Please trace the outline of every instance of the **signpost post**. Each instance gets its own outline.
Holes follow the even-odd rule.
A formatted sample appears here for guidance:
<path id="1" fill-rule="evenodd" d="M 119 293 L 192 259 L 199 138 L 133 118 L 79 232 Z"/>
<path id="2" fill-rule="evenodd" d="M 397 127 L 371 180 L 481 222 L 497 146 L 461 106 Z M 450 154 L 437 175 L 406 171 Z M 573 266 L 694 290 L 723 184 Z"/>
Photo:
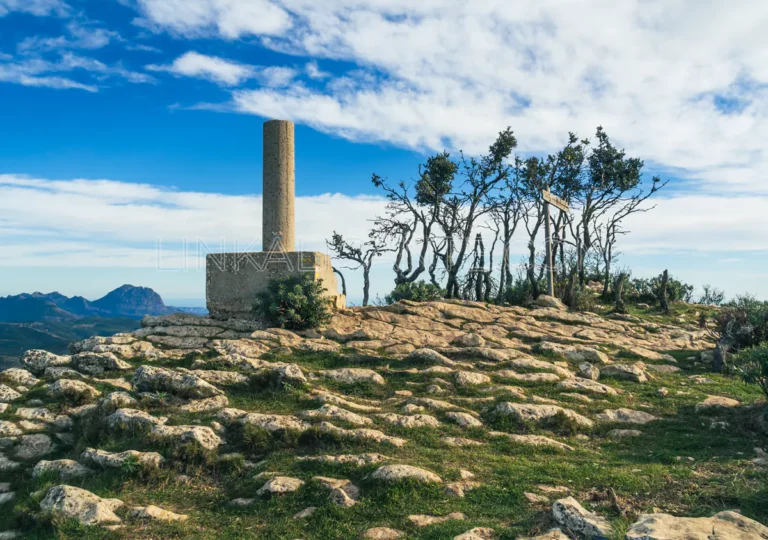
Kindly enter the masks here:
<path id="1" fill-rule="evenodd" d="M 567 201 L 551 193 L 548 187 L 542 190 L 542 198 L 544 202 L 545 223 L 546 245 L 547 282 L 548 290 L 547 294 L 554 297 L 554 278 L 553 265 L 552 244 L 550 218 L 550 204 L 555 206 L 558 209 L 564 212 L 569 212 L 569 207 Z"/>

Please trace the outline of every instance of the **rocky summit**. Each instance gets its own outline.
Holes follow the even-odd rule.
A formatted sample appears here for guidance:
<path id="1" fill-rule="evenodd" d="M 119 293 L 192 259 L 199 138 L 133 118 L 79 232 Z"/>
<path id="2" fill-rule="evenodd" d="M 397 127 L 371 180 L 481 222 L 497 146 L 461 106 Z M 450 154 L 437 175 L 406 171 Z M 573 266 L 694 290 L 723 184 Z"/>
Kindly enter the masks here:
<path id="1" fill-rule="evenodd" d="M 464 539 L 531 539 L 726 540 L 768 538 L 768 480 L 766 423 L 759 391 L 730 376 L 708 373 L 706 361 L 714 345 L 707 332 L 689 324 L 624 316 L 614 318 L 564 310 L 560 304 L 543 302 L 533 309 L 461 301 L 401 302 L 390 305 L 341 310 L 326 327 L 296 333 L 244 320 L 216 320 L 185 314 L 144 317 L 140 331 L 73 343 L 71 356 L 29 350 L 18 367 L 0 374 L 0 538 L 211 538 L 340 539 L 363 538 Z"/>

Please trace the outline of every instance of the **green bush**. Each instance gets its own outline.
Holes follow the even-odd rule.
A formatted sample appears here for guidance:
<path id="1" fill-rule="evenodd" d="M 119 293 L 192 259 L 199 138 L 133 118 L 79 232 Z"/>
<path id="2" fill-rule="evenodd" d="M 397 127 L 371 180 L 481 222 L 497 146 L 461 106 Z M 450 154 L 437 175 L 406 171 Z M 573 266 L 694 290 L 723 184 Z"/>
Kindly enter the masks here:
<path id="1" fill-rule="evenodd" d="M 634 279 L 626 285 L 626 289 L 627 297 L 635 302 L 652 303 L 659 303 L 661 292 L 662 275 L 650 279 L 640 278 Z M 667 285 L 667 300 L 670 302 L 681 302 L 690 303 L 693 298 L 694 286 L 673 278 L 670 274 Z"/>
<path id="2" fill-rule="evenodd" d="M 322 280 L 315 281 L 309 274 L 304 274 L 300 277 L 292 277 L 271 281 L 266 291 L 260 294 L 255 303 L 254 310 L 256 314 L 262 317 L 271 325 L 292 330 L 300 330 L 318 327 L 329 322 L 331 318 L 331 300 L 325 296 L 325 289 L 322 284 Z"/>
<path id="3" fill-rule="evenodd" d="M 587 288 L 578 288 L 572 293 L 571 309 L 575 311 L 586 312 L 592 312 L 595 310 L 597 303 L 595 294 Z"/>
<path id="4" fill-rule="evenodd" d="M 386 304 L 392 304 L 400 300 L 408 300 L 420 302 L 441 300 L 443 297 L 443 291 L 438 287 L 433 284 L 421 280 L 419 281 L 398 284 L 390 293 L 386 295 L 385 300 Z"/>
<path id="5" fill-rule="evenodd" d="M 535 299 L 533 289 L 529 281 L 526 277 L 518 276 L 504 291 L 502 298 L 503 302 L 510 305 L 525 306 L 532 304 Z M 542 280 L 539 284 L 539 290 L 546 293 L 546 282 Z"/>
<path id="6" fill-rule="evenodd" d="M 768 341 L 758 346 L 745 349 L 733 357 L 733 368 L 735 372 L 741 376 L 746 383 L 759 385 L 767 400 L 768 400 Z"/>
<path id="7" fill-rule="evenodd" d="M 760 301 L 751 296 L 741 296 L 726 304 L 723 309 L 716 314 L 714 318 L 716 333 L 719 341 L 723 342 L 733 349 L 738 350 L 756 346 L 768 340 L 768 302 Z"/>

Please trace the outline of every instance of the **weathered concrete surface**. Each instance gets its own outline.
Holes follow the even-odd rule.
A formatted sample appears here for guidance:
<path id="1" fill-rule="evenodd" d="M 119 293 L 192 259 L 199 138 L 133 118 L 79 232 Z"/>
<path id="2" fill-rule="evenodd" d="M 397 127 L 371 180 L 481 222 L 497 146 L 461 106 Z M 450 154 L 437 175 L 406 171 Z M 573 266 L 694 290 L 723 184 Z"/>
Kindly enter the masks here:
<path id="1" fill-rule="evenodd" d="M 295 248 L 295 215 L 294 210 L 295 188 L 294 128 L 293 122 L 282 120 L 270 120 L 263 124 L 263 243 L 262 250 L 293 252 Z"/>
<path id="2" fill-rule="evenodd" d="M 232 253 L 208 254 L 206 260 L 206 302 L 211 317 L 221 319 L 236 318 L 253 319 L 252 312 L 257 295 L 265 290 L 271 280 L 301 275 L 306 273 L 312 276 L 314 280 L 322 280 L 323 285 L 334 302 L 334 308 L 343 309 L 345 302 L 345 296 L 338 294 L 337 283 L 329 255 L 317 252 L 251 252 L 249 253 Z"/>

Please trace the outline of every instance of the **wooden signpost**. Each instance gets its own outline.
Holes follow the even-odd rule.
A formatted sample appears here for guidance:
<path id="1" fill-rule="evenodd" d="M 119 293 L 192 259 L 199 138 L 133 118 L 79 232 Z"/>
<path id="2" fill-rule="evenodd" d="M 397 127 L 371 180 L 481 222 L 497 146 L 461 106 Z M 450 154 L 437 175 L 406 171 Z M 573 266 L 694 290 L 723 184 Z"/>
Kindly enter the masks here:
<path id="1" fill-rule="evenodd" d="M 569 207 L 567 201 L 551 193 L 547 187 L 541 191 L 544 203 L 545 221 L 546 245 L 547 282 L 548 288 L 548 296 L 554 296 L 554 278 L 553 267 L 552 246 L 550 216 L 550 204 L 554 206 L 558 209 L 564 212 L 569 212 Z"/>

